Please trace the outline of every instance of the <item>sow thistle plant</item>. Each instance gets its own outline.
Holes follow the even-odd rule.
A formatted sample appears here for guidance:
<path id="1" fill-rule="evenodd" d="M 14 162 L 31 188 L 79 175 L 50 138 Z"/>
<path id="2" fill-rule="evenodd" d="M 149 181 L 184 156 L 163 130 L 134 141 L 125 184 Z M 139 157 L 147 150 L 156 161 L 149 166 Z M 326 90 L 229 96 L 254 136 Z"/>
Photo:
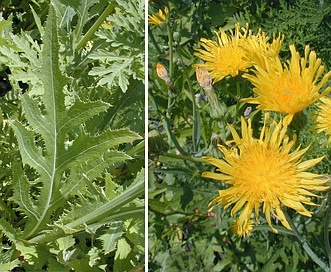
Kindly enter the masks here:
<path id="1" fill-rule="evenodd" d="M 323 160 L 324 156 L 307 160 L 302 159 L 310 146 L 303 148 L 297 144 L 295 134 L 292 140 L 288 135 L 288 127 L 293 121 L 293 116 L 302 114 L 303 110 L 319 100 L 315 128 L 318 133 L 323 131 L 330 136 L 330 98 L 325 96 L 331 91 L 330 87 L 323 88 L 331 76 L 331 72 L 324 74 L 324 67 L 314 51 L 306 46 L 303 58 L 296 50 L 294 45 L 290 45 L 291 59 L 284 65 L 278 55 L 284 37 L 280 35 L 270 43 L 264 33 L 260 30 L 256 36 L 246 28 L 240 29 L 237 23 L 234 34 L 231 30 L 228 36 L 222 29 L 217 36 L 218 43 L 211 40 L 201 39 L 201 45 L 205 49 L 198 49 L 196 55 L 206 62 L 202 64 L 197 64 L 197 69 L 206 68 L 209 72 L 215 83 L 227 76 L 235 76 L 242 72 L 242 77 L 248 79 L 253 85 L 253 91 L 254 97 L 241 99 L 242 101 L 253 104 L 258 104 L 257 110 L 265 111 L 263 126 L 259 132 L 252 129 L 252 119 L 241 117 L 241 136 L 232 125 L 227 125 L 234 139 L 218 146 L 222 154 L 222 159 L 208 156 L 204 158 L 206 162 L 216 167 L 216 172 L 202 172 L 202 177 L 210 178 L 226 184 L 225 189 L 219 190 L 219 195 L 210 202 L 211 210 L 220 205 L 225 209 L 231 207 L 231 215 L 234 219 L 232 226 L 233 231 L 240 237 L 247 237 L 261 222 L 261 209 L 267 223 L 274 233 L 279 233 L 279 228 L 273 224 L 278 221 L 286 228 L 300 237 L 295 225 L 286 210 L 291 209 L 301 215 L 311 217 L 313 213 L 306 206 L 316 206 L 314 199 L 319 198 L 319 193 L 329 189 L 329 177 L 325 174 L 317 174 L 306 171 Z M 308 255 L 322 268 L 326 269 L 327 265 L 321 261 L 309 246 L 305 243 L 304 247 Z M 286 114 L 285 118 L 280 117 L 280 121 L 269 121 L 270 112 L 276 112 Z M 201 86 L 201 75 L 198 79 Z"/>
<path id="2" fill-rule="evenodd" d="M 139 122 L 139 103 L 143 104 L 143 82 L 141 71 L 143 64 L 138 61 L 143 55 L 143 19 L 143 1 L 117 1 L 118 5 L 107 1 L 65 1 L 65 4 L 54 0 L 49 3 L 47 21 L 42 23 L 37 12 L 31 7 L 35 22 L 35 30 L 40 36 L 39 41 L 33 40 L 29 32 L 11 33 L 11 21 L 0 21 L 1 34 L 0 41 L 0 63 L 12 71 L 9 78 L 13 88 L 1 101 L 2 114 L 1 121 L 1 170 L 11 169 L 1 174 L 1 212 L 0 227 L 2 238 L 0 253 L 0 271 L 110 271 L 128 271 L 134 267 L 143 269 L 144 233 L 143 227 L 144 205 L 142 197 L 144 190 L 144 173 L 142 159 L 144 144 L 140 135 L 143 131 L 131 129 L 142 126 Z M 132 126 L 128 127 L 121 117 L 131 111 L 137 115 L 130 120 Z M 21 80 L 29 86 L 24 95 L 18 85 Z M 106 18 L 112 25 L 111 29 L 100 28 Z M 126 164 L 129 160 L 137 164 L 135 170 Z M 110 106 L 114 96 L 119 105 Z M 127 73 L 119 73 L 124 65 Z M 116 39 L 117 44 L 111 45 L 111 39 Z M 121 41 L 116 36 L 126 38 Z M 130 43 L 130 51 L 126 43 Z M 128 93 L 132 96 L 129 100 Z"/>
<path id="3" fill-rule="evenodd" d="M 245 1 L 213 1 L 149 1 L 150 17 L 167 8 L 168 12 L 160 25 L 149 21 L 149 152 L 149 246 L 150 268 L 155 271 L 330 271 L 331 253 L 329 226 L 331 218 L 330 197 L 330 151 L 327 143 L 330 139 L 330 83 L 329 60 L 322 55 L 330 50 L 320 34 L 328 20 L 323 14 L 329 14 L 329 7 L 317 1 L 298 0 L 289 2 L 279 1 L 266 6 Z M 293 25 L 301 26 L 305 35 L 298 34 L 299 27 L 293 30 Z"/>

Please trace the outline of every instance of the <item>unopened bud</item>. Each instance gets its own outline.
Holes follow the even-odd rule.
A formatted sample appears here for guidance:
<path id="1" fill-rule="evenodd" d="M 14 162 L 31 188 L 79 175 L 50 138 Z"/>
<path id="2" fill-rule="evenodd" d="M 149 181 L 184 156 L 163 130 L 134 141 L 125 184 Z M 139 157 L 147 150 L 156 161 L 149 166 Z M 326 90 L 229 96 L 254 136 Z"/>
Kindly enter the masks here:
<path id="1" fill-rule="evenodd" d="M 171 81 L 168 75 L 168 73 L 166 69 L 162 63 L 158 62 L 156 67 L 157 75 L 163 80 L 164 80 L 167 85 L 169 85 Z"/>
<path id="2" fill-rule="evenodd" d="M 209 73 L 205 68 L 201 67 L 198 66 L 196 69 L 196 74 L 197 80 L 200 86 L 206 91 L 210 91 L 212 88 L 212 78 L 211 78 Z"/>

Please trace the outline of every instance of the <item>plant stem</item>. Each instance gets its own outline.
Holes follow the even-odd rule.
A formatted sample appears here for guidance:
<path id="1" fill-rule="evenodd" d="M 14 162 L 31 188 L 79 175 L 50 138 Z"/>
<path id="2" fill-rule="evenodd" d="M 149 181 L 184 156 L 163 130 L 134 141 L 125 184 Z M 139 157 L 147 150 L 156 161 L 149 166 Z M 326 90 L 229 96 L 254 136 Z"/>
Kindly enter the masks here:
<path id="1" fill-rule="evenodd" d="M 111 2 L 97 20 L 87 32 L 76 45 L 75 51 L 77 51 L 79 50 L 89 41 L 96 31 L 105 20 L 109 14 L 113 11 L 114 7 L 114 6 L 113 2 Z"/>
<path id="2" fill-rule="evenodd" d="M 177 139 L 173 133 L 172 133 L 169 120 L 166 115 L 162 113 L 157 104 L 155 98 L 152 93 L 153 92 L 149 92 L 149 95 L 151 99 L 151 101 L 154 105 L 154 106 L 161 118 L 163 126 L 165 130 L 168 137 L 169 141 L 171 141 L 176 148 L 180 153 L 181 155 L 186 156 L 190 156 L 190 154 L 182 149 Z"/>
<path id="3" fill-rule="evenodd" d="M 286 210 L 283 210 L 284 214 L 285 214 L 286 218 L 290 225 L 295 235 L 305 251 L 315 263 L 325 271 L 330 272 L 330 267 L 327 266 L 316 254 L 311 248 L 308 243 L 300 234 L 297 228 L 292 220 L 288 214 Z"/>
<path id="4" fill-rule="evenodd" d="M 184 69 L 184 73 L 188 86 L 188 90 L 189 88 L 192 98 L 192 107 L 193 115 L 192 119 L 193 123 L 192 132 L 193 152 L 196 152 L 198 147 L 199 139 L 200 126 L 199 117 L 196 106 L 195 95 L 195 94 L 190 82 L 190 78 L 186 69 Z M 181 62 L 182 63 L 183 63 L 181 51 L 177 54 L 180 56 Z"/>
<path id="5" fill-rule="evenodd" d="M 324 241 L 325 247 L 327 254 L 329 262 L 329 266 L 331 269 L 331 250 L 329 236 L 329 228 L 331 216 L 331 196 L 329 193 L 328 196 L 328 201 L 327 201 L 329 204 L 326 214 L 326 216 L 324 226 Z"/>
<path id="6" fill-rule="evenodd" d="M 168 18 L 167 23 L 168 40 L 169 52 L 169 75 L 171 80 L 173 81 L 173 39 L 172 30 L 170 26 L 170 22 Z M 170 10 L 169 9 L 169 14 L 171 14 Z"/>

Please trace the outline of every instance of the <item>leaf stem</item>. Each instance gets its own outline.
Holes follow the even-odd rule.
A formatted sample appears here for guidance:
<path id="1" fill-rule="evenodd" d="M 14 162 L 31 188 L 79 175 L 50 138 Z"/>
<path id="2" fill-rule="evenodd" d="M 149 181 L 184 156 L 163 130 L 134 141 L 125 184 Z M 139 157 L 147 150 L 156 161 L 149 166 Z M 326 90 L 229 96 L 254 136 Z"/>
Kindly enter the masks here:
<path id="1" fill-rule="evenodd" d="M 330 271 L 330 267 L 327 266 L 316 254 L 311 248 L 308 243 L 300 234 L 297 228 L 291 218 L 288 214 L 286 210 L 285 209 L 283 210 L 287 220 L 289 223 L 295 235 L 305 251 L 315 263 L 325 271 L 331 272 Z"/>
<path id="2" fill-rule="evenodd" d="M 116 214 L 116 211 L 123 207 L 136 198 L 144 194 L 145 185 L 143 177 L 139 182 L 128 188 L 120 195 L 88 214 L 80 218 L 65 225 L 64 228 L 73 229 L 81 225 L 86 224 L 90 224 L 101 220 L 110 214 Z"/>
<path id="3" fill-rule="evenodd" d="M 143 214 L 145 209 L 143 208 L 145 207 L 132 207 L 128 208 L 125 208 L 120 210 L 115 214 L 110 216 L 97 223 L 101 224 L 104 222 L 105 225 L 110 222 L 123 219 L 130 218 L 137 216 L 139 214 Z M 30 243 L 47 243 L 55 240 L 61 237 L 63 237 L 67 235 L 68 234 L 62 233 L 64 232 L 59 229 L 56 230 L 50 233 L 43 233 L 27 241 Z M 70 234 L 78 233 L 82 231 L 80 230 L 76 231 L 72 231 L 74 232 Z"/>
<path id="4" fill-rule="evenodd" d="M 111 2 L 97 20 L 87 32 L 76 45 L 75 51 L 77 51 L 79 50 L 89 41 L 96 31 L 105 20 L 109 14 L 113 11 L 114 7 L 114 6 L 113 2 Z"/>

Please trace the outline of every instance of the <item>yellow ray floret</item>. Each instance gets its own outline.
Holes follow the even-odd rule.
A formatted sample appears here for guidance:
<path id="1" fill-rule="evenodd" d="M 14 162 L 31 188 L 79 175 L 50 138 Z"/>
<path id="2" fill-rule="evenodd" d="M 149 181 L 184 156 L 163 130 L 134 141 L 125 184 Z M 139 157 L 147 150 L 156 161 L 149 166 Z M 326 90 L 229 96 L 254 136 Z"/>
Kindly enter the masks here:
<path id="1" fill-rule="evenodd" d="M 169 12 L 169 10 L 166 6 L 164 10 L 164 11 L 160 9 L 159 8 L 158 13 L 150 15 L 148 15 L 148 22 L 149 24 L 153 24 L 159 26 L 166 21 L 167 16 Z"/>
<path id="2" fill-rule="evenodd" d="M 318 106 L 318 110 L 316 112 L 316 123 L 314 127 L 312 128 L 316 129 L 317 134 L 318 133 L 324 132 L 329 138 L 328 139 L 328 144 L 330 144 L 331 142 L 331 98 L 326 96 L 322 97 L 317 105 Z"/>
<path id="3" fill-rule="evenodd" d="M 232 142 L 236 144 L 237 149 L 229 149 L 224 146 L 219 146 L 224 155 L 223 159 L 208 157 L 204 158 L 207 162 L 217 167 L 218 173 L 210 172 L 203 172 L 202 177 L 215 179 L 228 184 L 228 189 L 220 190 L 218 196 L 209 205 L 214 206 L 222 205 L 225 209 L 231 206 L 231 216 L 236 218 L 233 228 L 239 236 L 246 236 L 253 227 L 253 218 L 258 225 L 261 207 L 267 222 L 276 233 L 277 231 L 272 224 L 272 218 L 277 218 L 287 230 L 291 228 L 281 207 L 286 206 L 305 216 L 310 217 L 312 213 L 303 205 L 315 205 L 310 198 L 316 196 L 315 192 L 326 190 L 327 178 L 323 175 L 319 175 L 307 172 L 308 169 L 321 161 L 324 157 L 302 161 L 302 157 L 308 148 L 300 150 L 300 147 L 291 152 L 295 142 L 286 135 L 287 126 L 280 121 L 279 123 L 274 122 L 268 125 L 268 114 L 266 114 L 264 125 L 259 138 L 254 138 L 250 119 L 246 122 L 244 118 L 241 119 L 242 134 L 240 137 L 233 127 L 229 126 L 234 139 Z"/>
<path id="4" fill-rule="evenodd" d="M 258 64 L 263 66 L 264 60 L 261 56 L 276 57 L 278 54 L 283 40 L 283 36 L 280 36 L 271 43 L 268 43 L 269 38 L 260 29 L 257 35 L 253 35 L 251 30 L 248 29 L 248 25 L 245 27 L 240 27 L 239 23 L 236 23 L 234 32 L 230 30 L 228 35 L 221 27 L 220 33 L 216 33 L 217 41 L 210 40 L 203 38 L 201 40 L 201 45 L 204 49 L 198 49 L 195 55 L 206 62 L 202 64 L 196 64 L 196 67 L 202 67 L 209 71 L 214 83 L 222 79 L 227 76 L 236 76 L 241 71 L 245 71 L 254 64 Z"/>
<path id="5" fill-rule="evenodd" d="M 249 103 L 258 104 L 257 108 L 268 111 L 274 111 L 288 114 L 283 122 L 289 124 L 292 120 L 293 116 L 315 102 L 320 98 L 324 96 L 331 91 L 329 87 L 322 92 L 319 92 L 331 76 L 331 71 L 326 74 L 319 80 L 324 71 L 324 67 L 314 51 L 310 51 L 309 46 L 305 47 L 305 56 L 301 58 L 294 45 L 290 45 L 290 49 L 292 57 L 290 61 L 283 65 L 279 58 L 265 58 L 265 67 L 256 65 L 254 75 L 248 74 L 243 75 L 254 85 L 253 91 L 258 97 L 242 99 Z"/>

